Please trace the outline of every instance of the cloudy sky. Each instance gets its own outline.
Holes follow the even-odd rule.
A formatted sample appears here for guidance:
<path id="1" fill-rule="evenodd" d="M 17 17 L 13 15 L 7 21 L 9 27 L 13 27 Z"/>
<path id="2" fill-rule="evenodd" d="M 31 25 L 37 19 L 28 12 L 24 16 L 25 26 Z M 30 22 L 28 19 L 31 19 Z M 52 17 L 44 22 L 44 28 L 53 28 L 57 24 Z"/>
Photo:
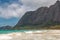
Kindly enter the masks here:
<path id="1" fill-rule="evenodd" d="M 25 12 L 29 11 L 33 11 L 40 7 L 44 6 L 48 6 L 48 7 L 56 2 L 56 0 L 0 0 L 0 26 L 9 25 L 14 26 L 18 21 L 25 13 Z"/>

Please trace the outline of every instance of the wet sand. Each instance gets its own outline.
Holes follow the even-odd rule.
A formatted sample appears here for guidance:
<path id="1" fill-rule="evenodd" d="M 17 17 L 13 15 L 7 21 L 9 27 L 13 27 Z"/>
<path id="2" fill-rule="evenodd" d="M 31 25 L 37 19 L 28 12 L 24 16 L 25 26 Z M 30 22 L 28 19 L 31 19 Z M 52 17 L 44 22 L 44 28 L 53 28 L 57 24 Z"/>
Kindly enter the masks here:
<path id="1" fill-rule="evenodd" d="M 40 30 L 38 31 L 33 31 L 23 32 L 19 32 L 6 34 L 0 34 L 0 40 L 60 40 L 60 30 Z"/>

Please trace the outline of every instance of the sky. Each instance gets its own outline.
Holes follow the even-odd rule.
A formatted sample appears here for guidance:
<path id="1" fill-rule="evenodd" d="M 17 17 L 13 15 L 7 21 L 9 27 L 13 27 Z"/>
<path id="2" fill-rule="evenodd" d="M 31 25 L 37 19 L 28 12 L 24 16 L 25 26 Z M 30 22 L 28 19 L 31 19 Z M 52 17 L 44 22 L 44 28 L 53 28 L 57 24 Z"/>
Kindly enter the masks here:
<path id="1" fill-rule="evenodd" d="M 45 6 L 49 7 L 49 6 L 54 4 L 56 1 L 57 0 L 0 0 L 0 26 L 4 26 L 8 25 L 12 26 L 16 25 L 23 15 L 28 11 L 33 11 L 39 8 L 40 7 Z"/>

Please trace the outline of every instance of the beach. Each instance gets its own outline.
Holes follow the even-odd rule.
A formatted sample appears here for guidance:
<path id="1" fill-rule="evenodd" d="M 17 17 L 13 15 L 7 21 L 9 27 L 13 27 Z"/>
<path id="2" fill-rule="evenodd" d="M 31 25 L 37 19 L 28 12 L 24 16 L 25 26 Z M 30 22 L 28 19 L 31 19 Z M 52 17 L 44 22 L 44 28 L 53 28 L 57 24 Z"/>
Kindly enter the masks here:
<path id="1" fill-rule="evenodd" d="M 30 31 L 20 32 L 16 32 L 5 34 L 0 34 L 0 40 L 60 40 L 60 30 L 39 30 L 37 31 Z"/>

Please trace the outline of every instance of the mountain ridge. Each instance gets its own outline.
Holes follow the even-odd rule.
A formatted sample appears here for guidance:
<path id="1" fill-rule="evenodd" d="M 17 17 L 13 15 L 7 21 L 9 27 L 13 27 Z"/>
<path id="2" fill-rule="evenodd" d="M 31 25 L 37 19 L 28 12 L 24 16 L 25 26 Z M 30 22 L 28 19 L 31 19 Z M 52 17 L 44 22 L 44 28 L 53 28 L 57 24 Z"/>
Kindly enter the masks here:
<path id="1" fill-rule="evenodd" d="M 50 6 L 51 7 L 41 7 L 34 11 L 30 11 L 25 13 L 23 16 L 15 26 L 14 28 L 19 28 L 25 26 L 29 25 L 28 26 L 34 25 L 32 26 L 36 25 L 40 25 L 40 27 L 46 26 L 57 25 L 55 24 L 60 24 L 60 17 L 59 19 L 60 15 L 60 1 L 56 1 L 56 3 L 55 4 Z"/>

